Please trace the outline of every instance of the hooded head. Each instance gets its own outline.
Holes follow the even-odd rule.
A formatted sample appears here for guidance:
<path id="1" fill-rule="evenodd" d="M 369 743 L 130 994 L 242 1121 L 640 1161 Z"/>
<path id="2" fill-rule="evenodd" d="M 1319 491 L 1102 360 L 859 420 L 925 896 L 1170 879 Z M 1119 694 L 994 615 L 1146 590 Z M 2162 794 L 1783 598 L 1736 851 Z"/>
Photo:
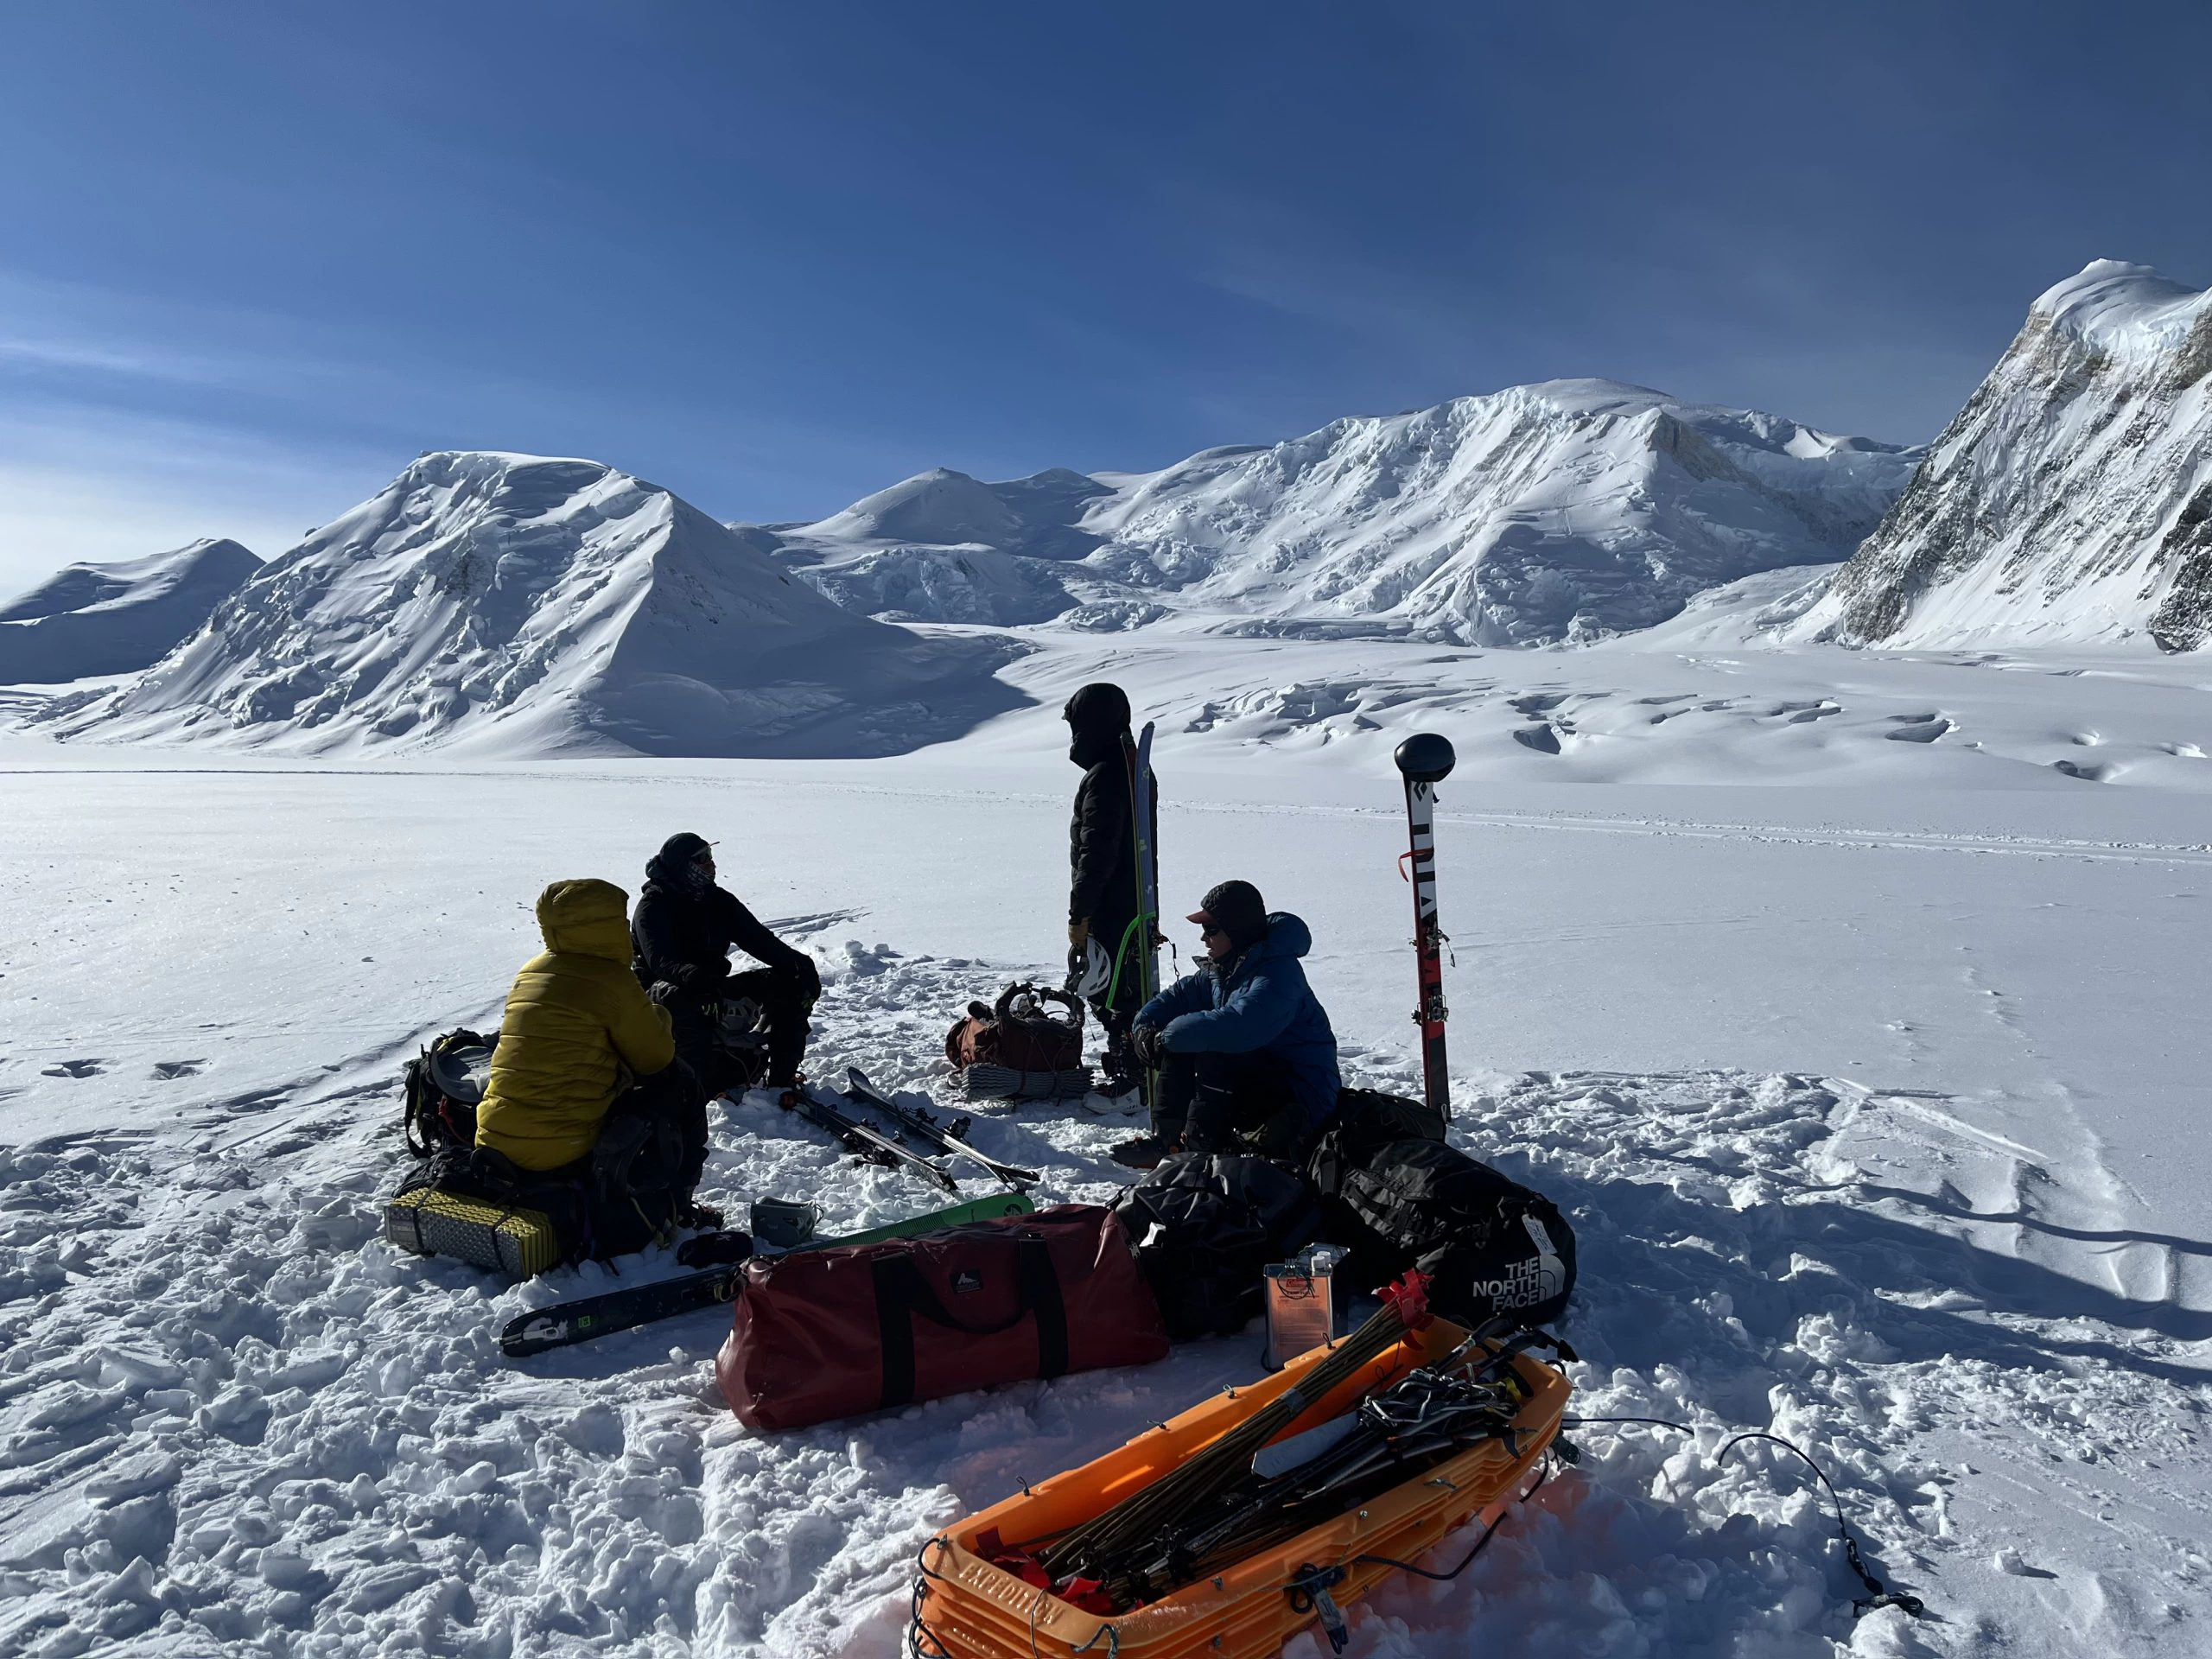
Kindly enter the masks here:
<path id="1" fill-rule="evenodd" d="M 1206 893 L 1198 909 L 1187 918 L 1207 931 L 1215 961 L 1224 963 L 1233 961 L 1268 933 L 1268 912 L 1262 897 L 1254 885 L 1238 879 L 1220 882 Z M 1226 935 L 1226 949 L 1211 938 L 1217 933 Z"/>
<path id="2" fill-rule="evenodd" d="M 1129 731 L 1132 715 L 1131 706 L 1125 692 L 1115 683 L 1100 682 L 1086 684 L 1077 691 L 1064 707 L 1063 716 L 1072 730 L 1070 759 L 1086 769 L 1109 760 L 1119 752 L 1120 739 Z"/>
<path id="3" fill-rule="evenodd" d="M 668 838 L 645 868 L 646 880 L 666 890 L 702 894 L 713 886 L 715 874 L 711 843 L 693 832 L 681 832 Z"/>
<path id="4" fill-rule="evenodd" d="M 632 957 L 632 944 L 627 917 L 627 895 L 622 888 L 600 879 L 579 879 L 556 881 L 545 888 L 536 903 L 536 914 L 547 950 L 556 954 L 576 954 L 603 957 L 627 963 Z"/>

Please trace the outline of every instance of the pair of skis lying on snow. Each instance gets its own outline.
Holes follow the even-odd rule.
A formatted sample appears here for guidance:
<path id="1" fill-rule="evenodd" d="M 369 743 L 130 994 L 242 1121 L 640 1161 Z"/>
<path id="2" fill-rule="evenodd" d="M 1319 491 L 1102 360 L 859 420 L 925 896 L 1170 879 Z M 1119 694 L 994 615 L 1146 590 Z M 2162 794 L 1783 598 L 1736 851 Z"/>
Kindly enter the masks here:
<path id="1" fill-rule="evenodd" d="M 539 1309 L 511 1320 L 499 1335 L 502 1352 L 510 1357 L 523 1357 L 729 1300 L 735 1291 L 741 1267 L 728 1264 Z M 864 1105 L 885 1116 L 902 1138 L 911 1137 L 944 1156 L 965 1157 L 1016 1192 L 956 1205 L 902 1222 L 841 1237 L 808 1241 L 799 1249 L 872 1243 L 1030 1211 L 1035 1206 L 1019 1189 L 1039 1181 L 1039 1173 L 992 1159 L 965 1143 L 966 1118 L 943 1123 L 925 1109 L 903 1104 L 875 1088 L 858 1068 L 850 1068 L 840 1095 L 844 1103 Z M 912 1170 L 948 1192 L 958 1192 L 953 1176 L 916 1150 L 853 1116 L 825 1091 L 806 1084 L 785 1096 L 785 1105 L 836 1137 L 847 1149 L 873 1162 Z"/>
<path id="2" fill-rule="evenodd" d="M 499 1335 L 501 1351 L 507 1357 L 521 1358 L 730 1300 L 737 1292 L 743 1264 L 729 1264 L 620 1289 L 532 1311 L 508 1322 Z M 1033 1202 L 1016 1192 L 975 1199 L 901 1221 L 845 1236 L 807 1240 L 785 1254 L 909 1237 L 973 1222 L 999 1219 L 1033 1211 Z"/>
<path id="3" fill-rule="evenodd" d="M 783 1104 L 838 1140 L 848 1150 L 866 1160 L 889 1167 L 906 1167 L 947 1192 L 958 1192 L 957 1179 L 941 1166 L 904 1142 L 912 1140 L 942 1157 L 957 1157 L 976 1164 L 1007 1186 L 1020 1190 L 1039 1181 L 1039 1172 L 992 1159 L 962 1139 L 969 1123 L 964 1116 L 944 1124 L 925 1109 L 903 1104 L 874 1086 L 859 1067 L 848 1068 L 841 1102 L 812 1084 L 804 1084 L 785 1096 Z M 862 1105 L 881 1114 L 894 1128 L 890 1136 L 849 1114 L 846 1105 Z"/>

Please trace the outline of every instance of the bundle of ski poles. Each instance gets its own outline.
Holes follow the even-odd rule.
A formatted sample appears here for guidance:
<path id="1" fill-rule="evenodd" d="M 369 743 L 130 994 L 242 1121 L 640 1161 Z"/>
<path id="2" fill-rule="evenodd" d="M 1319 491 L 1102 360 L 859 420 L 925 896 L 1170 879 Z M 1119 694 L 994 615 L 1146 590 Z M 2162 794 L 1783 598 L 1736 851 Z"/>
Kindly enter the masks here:
<path id="1" fill-rule="evenodd" d="M 1293 1386 L 1164 1477 L 1067 1533 L 1037 1554 L 1038 1563 L 1055 1585 L 1087 1579 L 1117 1608 L 1133 1607 L 1172 1588 L 1155 1573 L 1165 1541 L 1179 1535 L 1190 1518 L 1217 1510 L 1223 1499 L 1251 1478 L 1254 1457 L 1292 1422 L 1427 1320 L 1424 1276 L 1410 1274 L 1384 1294 L 1383 1306 Z"/>
<path id="2" fill-rule="evenodd" d="M 1424 1369 L 1309 1434 L 1320 1442 L 1309 1459 L 1272 1476 L 1258 1472 L 1160 1539 L 1151 1560 L 1136 1573 L 1154 1597 L 1208 1575 L 1360 1504 L 1487 1439 L 1510 1439 L 1514 1418 L 1529 1396 L 1528 1388 L 1510 1368 L 1491 1382 Z"/>

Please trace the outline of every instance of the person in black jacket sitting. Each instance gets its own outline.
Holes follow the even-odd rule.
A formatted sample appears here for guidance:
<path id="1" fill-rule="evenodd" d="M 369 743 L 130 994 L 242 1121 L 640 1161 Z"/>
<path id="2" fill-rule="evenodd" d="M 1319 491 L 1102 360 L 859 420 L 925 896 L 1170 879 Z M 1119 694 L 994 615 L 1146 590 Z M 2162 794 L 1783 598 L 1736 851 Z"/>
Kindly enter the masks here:
<path id="1" fill-rule="evenodd" d="M 781 941 L 732 893 L 716 885 L 712 847 L 701 836 L 686 831 L 670 837 L 646 866 L 646 880 L 632 918 L 634 970 L 653 999 L 669 1008 L 679 1054 L 690 1065 L 710 1096 L 749 1082 L 740 1062 L 719 1040 L 720 1015 L 724 1002 L 749 998 L 763 1007 L 768 1024 L 766 1086 L 780 1089 L 794 1086 L 809 1028 L 808 1015 L 821 989 L 813 958 Z M 728 953 L 734 945 L 765 965 L 733 976 Z"/>

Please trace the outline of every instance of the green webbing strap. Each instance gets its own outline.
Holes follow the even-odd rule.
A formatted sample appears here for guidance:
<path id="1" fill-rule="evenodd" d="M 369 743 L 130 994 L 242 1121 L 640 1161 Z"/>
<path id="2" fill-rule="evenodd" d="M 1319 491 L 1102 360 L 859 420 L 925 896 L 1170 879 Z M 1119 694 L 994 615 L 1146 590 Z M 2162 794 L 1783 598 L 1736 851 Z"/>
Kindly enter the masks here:
<path id="1" fill-rule="evenodd" d="M 1106 1006 L 1114 1007 L 1123 968 L 1129 957 L 1131 943 L 1139 928 L 1154 918 L 1141 912 L 1126 927 L 1116 955 L 1114 969 L 1106 995 Z"/>

